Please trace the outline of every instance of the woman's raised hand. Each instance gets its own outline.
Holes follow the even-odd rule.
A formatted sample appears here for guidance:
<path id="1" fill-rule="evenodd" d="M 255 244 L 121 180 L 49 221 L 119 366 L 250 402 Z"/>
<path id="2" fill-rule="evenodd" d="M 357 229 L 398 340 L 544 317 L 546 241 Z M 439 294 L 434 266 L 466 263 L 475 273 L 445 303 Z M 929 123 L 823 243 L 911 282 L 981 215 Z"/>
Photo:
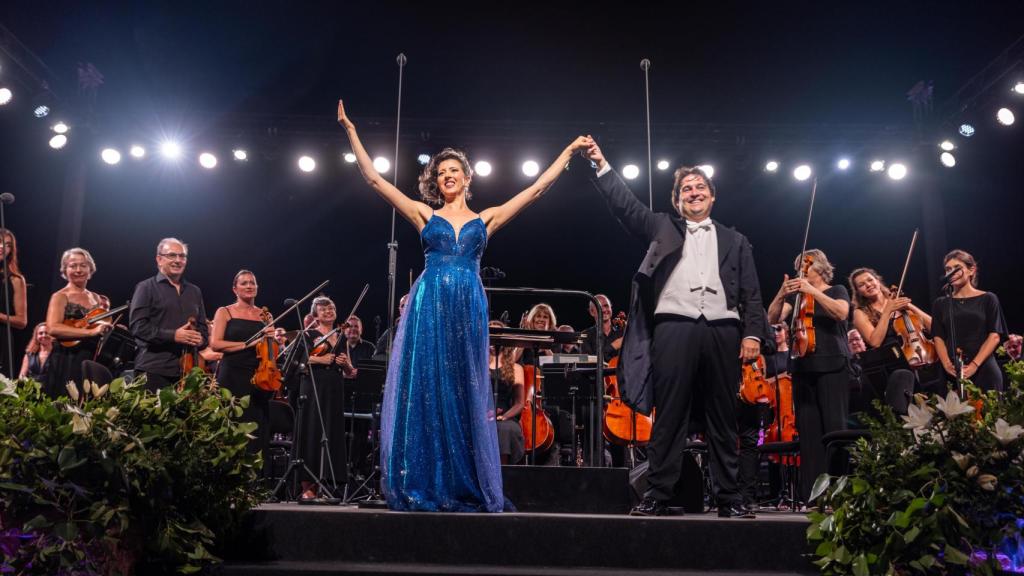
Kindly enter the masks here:
<path id="1" fill-rule="evenodd" d="M 337 115 L 337 119 L 338 123 L 347 129 L 354 127 L 354 125 L 349 118 L 346 113 L 343 102 L 340 98 L 338 102 Z"/>

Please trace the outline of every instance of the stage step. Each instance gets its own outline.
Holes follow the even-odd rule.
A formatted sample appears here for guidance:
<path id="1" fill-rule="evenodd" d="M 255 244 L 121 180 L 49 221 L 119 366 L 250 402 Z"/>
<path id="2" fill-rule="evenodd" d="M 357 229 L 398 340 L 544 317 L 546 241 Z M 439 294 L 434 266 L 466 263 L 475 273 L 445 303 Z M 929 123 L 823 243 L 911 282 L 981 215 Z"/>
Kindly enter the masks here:
<path id="1" fill-rule="evenodd" d="M 225 567 L 222 573 L 226 576 L 254 575 L 259 576 L 302 576 L 335 574 L 349 576 L 390 576 L 444 575 L 515 576 L 700 576 L 710 574 L 718 576 L 804 576 L 816 573 L 812 571 L 799 572 L 787 571 L 728 571 L 706 570 L 640 570 L 596 568 L 590 567 L 578 568 L 514 567 L 482 565 L 434 564 L 341 563 L 336 562 L 273 562 L 265 564 L 233 565 Z"/>
<path id="2" fill-rule="evenodd" d="M 804 554 L 808 551 L 804 536 L 808 523 L 802 516 L 782 513 L 762 514 L 756 519 L 718 519 L 715 515 L 692 514 L 681 517 L 638 518 L 621 515 L 508 513 L 503 514 L 403 513 L 342 507 L 315 507 L 276 503 L 257 510 L 252 542 L 269 542 L 264 545 L 249 544 L 247 556 L 235 558 L 225 569 L 225 574 L 425 574 L 429 573 L 516 574 L 532 573 L 569 574 L 590 574 L 602 569 L 616 574 L 699 573 L 816 573 Z"/>

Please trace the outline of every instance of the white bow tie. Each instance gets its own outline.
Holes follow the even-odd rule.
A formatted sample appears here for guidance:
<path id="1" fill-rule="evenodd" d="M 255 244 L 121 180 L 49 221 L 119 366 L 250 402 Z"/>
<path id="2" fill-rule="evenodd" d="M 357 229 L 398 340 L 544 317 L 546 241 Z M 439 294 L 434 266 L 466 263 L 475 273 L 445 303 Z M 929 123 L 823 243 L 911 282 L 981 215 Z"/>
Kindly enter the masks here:
<path id="1" fill-rule="evenodd" d="M 712 227 L 712 223 L 709 221 L 705 221 L 701 223 L 686 221 L 687 230 L 690 234 L 694 234 L 700 231 L 710 231 Z"/>

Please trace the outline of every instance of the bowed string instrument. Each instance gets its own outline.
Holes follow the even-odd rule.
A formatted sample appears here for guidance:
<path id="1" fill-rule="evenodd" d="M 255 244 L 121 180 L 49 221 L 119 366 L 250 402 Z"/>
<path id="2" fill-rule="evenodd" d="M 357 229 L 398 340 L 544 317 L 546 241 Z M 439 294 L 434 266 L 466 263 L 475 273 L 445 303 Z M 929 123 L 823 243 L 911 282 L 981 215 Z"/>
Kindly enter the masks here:
<path id="1" fill-rule="evenodd" d="M 805 295 L 801 292 L 797 292 L 793 308 L 790 329 L 790 358 L 797 358 L 804 357 L 814 352 L 816 345 L 815 329 L 813 323 L 814 307 L 815 303 L 813 298 Z M 806 253 L 816 194 L 817 178 L 815 178 L 812 185 L 811 196 L 802 248 L 800 252 L 801 264 L 797 279 L 803 280 L 813 262 L 813 258 Z"/>
<path id="2" fill-rule="evenodd" d="M 894 313 L 892 320 L 894 330 L 901 338 L 901 351 L 908 364 L 913 368 L 918 368 L 932 364 L 937 360 L 936 352 L 933 342 L 924 335 L 924 322 L 920 315 L 910 309 L 905 309 Z M 918 235 L 919 231 L 915 229 L 912 237 L 899 283 L 890 295 L 891 298 L 899 298 L 902 294 L 902 290 Z"/>

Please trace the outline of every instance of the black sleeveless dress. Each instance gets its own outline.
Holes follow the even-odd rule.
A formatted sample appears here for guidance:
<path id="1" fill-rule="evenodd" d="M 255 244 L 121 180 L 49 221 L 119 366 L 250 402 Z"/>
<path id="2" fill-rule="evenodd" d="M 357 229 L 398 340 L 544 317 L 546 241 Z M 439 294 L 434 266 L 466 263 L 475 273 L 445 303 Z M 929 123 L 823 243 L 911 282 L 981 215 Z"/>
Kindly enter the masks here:
<path id="1" fill-rule="evenodd" d="M 82 361 L 94 359 L 99 337 L 82 338 L 79 344 L 73 347 L 65 347 L 59 342 L 55 340 L 51 354 L 48 358 L 44 391 L 53 398 L 67 394 L 66 384 L 71 380 L 81 387 L 82 381 Z M 64 313 L 64 320 L 83 318 L 92 310 L 76 303 L 67 302 Z"/>
<path id="2" fill-rule="evenodd" d="M 345 381 L 339 367 L 306 363 L 312 374 L 304 373 L 301 378 L 300 397 L 304 397 L 300 427 L 300 456 L 308 467 L 329 487 L 345 484 L 348 477 L 345 406 Z M 317 330 L 313 330 L 311 334 L 307 334 L 307 345 L 312 349 L 314 340 L 324 335 Z M 321 441 L 326 434 L 328 450 L 321 451 Z M 330 459 L 321 457 L 329 452 Z M 310 481 L 314 479 L 304 476 L 303 480 Z M 324 428 L 318 414 L 318 405 Z"/>
<path id="3" fill-rule="evenodd" d="M 261 452 L 264 458 L 263 473 L 266 478 L 270 468 L 269 445 L 270 436 L 269 431 L 270 422 L 269 403 L 275 393 L 257 388 L 250 383 L 259 363 L 255 347 L 251 347 L 240 351 L 224 353 L 218 367 L 216 378 L 218 385 L 231 391 L 235 397 L 250 396 L 249 405 L 243 413 L 241 420 L 256 422 L 258 427 L 254 433 L 255 439 L 250 442 L 249 449 L 253 452 Z M 235 318 L 230 318 L 225 328 L 224 340 L 234 342 L 244 342 L 264 328 L 264 324 L 258 321 Z"/>

